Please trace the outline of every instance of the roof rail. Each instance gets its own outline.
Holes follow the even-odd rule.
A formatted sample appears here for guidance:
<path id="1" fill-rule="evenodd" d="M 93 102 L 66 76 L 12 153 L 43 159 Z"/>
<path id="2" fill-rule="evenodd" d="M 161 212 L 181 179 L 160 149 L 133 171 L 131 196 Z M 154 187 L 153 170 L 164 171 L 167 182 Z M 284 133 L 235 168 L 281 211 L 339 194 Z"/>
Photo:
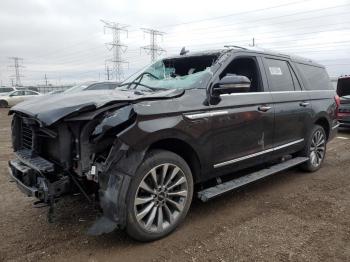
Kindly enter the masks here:
<path id="1" fill-rule="evenodd" d="M 236 48 L 244 50 L 247 50 L 247 48 L 235 45 L 224 45 L 225 48 Z"/>

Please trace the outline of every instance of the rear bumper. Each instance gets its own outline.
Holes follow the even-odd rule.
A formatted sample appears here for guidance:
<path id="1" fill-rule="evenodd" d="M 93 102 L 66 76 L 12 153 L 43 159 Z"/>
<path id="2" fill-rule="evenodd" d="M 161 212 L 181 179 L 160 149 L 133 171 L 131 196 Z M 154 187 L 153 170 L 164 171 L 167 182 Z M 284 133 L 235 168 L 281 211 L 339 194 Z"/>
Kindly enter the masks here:
<path id="1" fill-rule="evenodd" d="M 339 112 L 338 115 L 338 122 L 339 122 L 341 127 L 350 127 L 350 114 L 348 113 Z"/>

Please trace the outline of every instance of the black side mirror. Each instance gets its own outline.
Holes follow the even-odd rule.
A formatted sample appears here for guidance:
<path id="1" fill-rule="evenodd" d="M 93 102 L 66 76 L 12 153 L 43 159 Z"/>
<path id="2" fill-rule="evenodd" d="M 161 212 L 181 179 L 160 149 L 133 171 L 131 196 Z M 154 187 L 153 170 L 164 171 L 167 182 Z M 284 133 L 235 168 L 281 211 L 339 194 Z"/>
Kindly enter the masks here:
<path id="1" fill-rule="evenodd" d="M 219 95 L 222 94 L 239 93 L 244 92 L 248 92 L 250 91 L 251 81 L 245 76 L 231 74 L 233 75 L 227 75 L 223 77 L 220 81 L 213 86 L 213 89 L 215 93 Z"/>
<path id="2" fill-rule="evenodd" d="M 344 76 L 346 77 L 341 77 L 338 79 L 337 88 L 337 93 L 339 97 L 346 96 L 350 95 L 350 76 Z"/>

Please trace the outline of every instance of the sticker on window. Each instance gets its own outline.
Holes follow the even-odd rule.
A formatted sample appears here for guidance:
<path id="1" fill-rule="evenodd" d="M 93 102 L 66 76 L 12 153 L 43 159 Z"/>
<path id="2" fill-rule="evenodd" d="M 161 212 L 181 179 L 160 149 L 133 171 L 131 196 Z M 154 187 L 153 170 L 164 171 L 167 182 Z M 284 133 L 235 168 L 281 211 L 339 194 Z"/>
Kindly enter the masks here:
<path id="1" fill-rule="evenodd" d="M 282 75 L 282 71 L 280 67 L 269 67 L 270 74 L 273 75 Z"/>

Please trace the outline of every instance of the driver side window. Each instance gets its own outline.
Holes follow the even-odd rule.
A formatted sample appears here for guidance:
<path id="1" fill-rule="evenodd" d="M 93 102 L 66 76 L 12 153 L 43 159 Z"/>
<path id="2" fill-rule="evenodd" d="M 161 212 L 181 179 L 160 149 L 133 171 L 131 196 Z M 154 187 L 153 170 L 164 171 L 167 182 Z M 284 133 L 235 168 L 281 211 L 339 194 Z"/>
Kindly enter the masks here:
<path id="1" fill-rule="evenodd" d="M 239 57 L 234 59 L 220 75 L 220 79 L 221 79 L 225 76 L 230 75 L 239 75 L 247 77 L 251 82 L 250 89 L 248 92 L 258 92 L 262 91 L 262 89 L 260 73 L 256 58 L 254 57 Z"/>

